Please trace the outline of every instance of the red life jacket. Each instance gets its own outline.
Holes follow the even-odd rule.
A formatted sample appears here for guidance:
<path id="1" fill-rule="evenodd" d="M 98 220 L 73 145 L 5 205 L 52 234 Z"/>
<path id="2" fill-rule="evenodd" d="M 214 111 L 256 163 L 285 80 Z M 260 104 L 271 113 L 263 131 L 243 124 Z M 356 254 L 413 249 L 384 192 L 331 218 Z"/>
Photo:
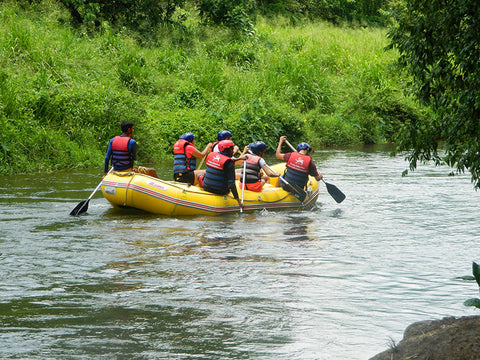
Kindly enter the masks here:
<path id="1" fill-rule="evenodd" d="M 303 188 L 305 187 L 308 181 L 309 170 L 309 166 L 312 160 L 310 156 L 301 154 L 297 152 L 293 152 L 290 156 L 286 164 L 286 172 L 284 176 L 285 180 L 290 183 L 297 185 Z"/>
<path id="2" fill-rule="evenodd" d="M 188 141 L 184 139 L 181 139 L 177 140 L 173 147 L 173 150 L 174 154 L 184 154 L 184 149 L 188 142 Z"/>
<path id="3" fill-rule="evenodd" d="M 262 158 L 256 155 L 248 155 L 248 157 L 246 161 L 246 166 L 245 183 L 249 184 L 250 183 L 255 183 L 261 180 L 260 171 L 260 167 L 259 163 L 261 159 Z M 240 181 L 241 182 L 243 182 L 243 171 L 244 169 L 242 165 L 242 167 Z"/>
<path id="4" fill-rule="evenodd" d="M 129 151 L 128 146 L 129 142 L 131 138 L 127 136 L 115 136 L 113 140 L 111 145 L 112 149 L 112 164 L 115 170 L 125 170 L 131 168 L 133 165 L 133 160 Z"/>
<path id="5" fill-rule="evenodd" d="M 295 170 L 303 173 L 307 173 L 308 174 L 310 162 L 311 162 L 311 158 L 310 156 L 301 154 L 297 152 L 293 152 L 295 153 L 291 153 L 290 157 L 286 165 L 287 168 Z"/>
<path id="6" fill-rule="evenodd" d="M 221 153 L 216 153 L 210 152 L 212 153 L 209 153 L 206 159 L 206 165 L 219 170 L 223 170 L 225 165 L 226 161 L 231 160 L 231 158 Z"/>
<path id="7" fill-rule="evenodd" d="M 127 136 L 115 136 L 112 142 L 112 151 L 128 151 L 128 143 L 131 138 Z"/>
<path id="8" fill-rule="evenodd" d="M 215 141 L 212 145 L 211 150 L 210 148 L 210 152 L 213 152 L 215 147 L 217 146 L 220 141 Z"/>
<path id="9" fill-rule="evenodd" d="M 174 174 L 182 173 L 188 170 L 196 170 L 196 158 L 193 156 L 188 156 L 186 152 L 186 147 L 190 145 L 193 147 L 193 144 L 184 139 L 180 139 L 173 145 L 174 159 Z"/>
<path id="10" fill-rule="evenodd" d="M 216 193 L 221 194 L 225 194 L 229 192 L 228 187 L 227 178 L 225 174 L 224 168 L 227 161 L 232 161 L 232 159 L 224 154 L 215 152 L 208 153 L 206 160 L 206 168 L 205 175 L 203 179 L 203 183 L 206 190 Z"/>

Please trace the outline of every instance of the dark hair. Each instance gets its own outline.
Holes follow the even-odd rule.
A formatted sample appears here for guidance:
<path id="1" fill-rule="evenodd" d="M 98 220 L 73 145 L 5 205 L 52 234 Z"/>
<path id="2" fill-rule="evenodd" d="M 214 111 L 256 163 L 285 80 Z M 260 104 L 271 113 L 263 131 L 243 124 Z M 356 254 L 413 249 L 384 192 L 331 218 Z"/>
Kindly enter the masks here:
<path id="1" fill-rule="evenodd" d="M 121 129 L 123 133 L 125 133 L 131 128 L 134 126 L 132 122 L 128 121 L 123 121 L 121 124 Z"/>

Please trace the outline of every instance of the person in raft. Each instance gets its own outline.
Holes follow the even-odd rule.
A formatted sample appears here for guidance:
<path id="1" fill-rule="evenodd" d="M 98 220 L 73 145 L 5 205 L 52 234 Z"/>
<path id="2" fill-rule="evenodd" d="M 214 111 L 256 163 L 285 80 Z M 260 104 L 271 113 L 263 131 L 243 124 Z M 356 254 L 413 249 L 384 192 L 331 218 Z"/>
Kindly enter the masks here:
<path id="1" fill-rule="evenodd" d="M 205 170 L 196 170 L 196 158 L 203 158 L 210 150 L 212 146 L 212 143 L 207 144 L 204 150 L 201 152 L 194 147 L 195 135 L 189 132 L 181 135 L 180 139 L 173 145 L 174 159 L 174 179 L 175 181 L 187 183 L 193 185 L 198 184 L 198 177 L 204 174 Z"/>
<path id="2" fill-rule="evenodd" d="M 246 158 L 242 157 L 238 159 L 232 159 L 235 144 L 230 140 L 223 140 L 218 143 L 218 148 L 219 152 L 211 152 L 207 155 L 206 162 L 206 170 L 204 175 L 199 178 L 199 181 L 204 190 L 219 195 L 226 195 L 231 191 L 232 195 L 237 201 L 240 207 L 244 208 L 239 198 L 235 182 L 235 171 L 234 160 L 246 160 Z"/>
<path id="3" fill-rule="evenodd" d="M 123 121 L 120 126 L 121 128 L 122 134 L 111 139 L 108 146 L 104 164 L 104 174 L 108 174 L 110 161 L 115 171 L 122 171 L 133 170 L 134 162 L 137 158 L 137 149 L 138 147 L 136 141 L 132 137 L 134 130 L 134 126 L 132 122 L 128 121 Z"/>
<path id="4" fill-rule="evenodd" d="M 215 152 L 220 152 L 218 148 L 218 144 L 220 141 L 227 140 L 231 140 L 232 136 L 232 134 L 230 131 L 226 130 L 222 130 L 217 133 L 217 141 L 213 143 L 212 151 Z M 239 150 L 238 146 L 235 145 L 233 154 L 236 154 Z"/>
<path id="5" fill-rule="evenodd" d="M 121 128 L 122 134 L 111 139 L 108 146 L 104 164 L 104 176 L 107 175 L 110 161 L 110 159 L 114 171 L 132 171 L 148 175 L 154 177 L 158 177 L 156 173 L 155 169 L 141 166 L 134 166 L 134 162 L 137 158 L 137 150 L 138 146 L 136 141 L 132 137 L 134 130 L 134 126 L 132 122 L 128 121 L 123 121 L 120 126 Z"/>
<path id="6" fill-rule="evenodd" d="M 217 133 L 217 141 L 213 143 L 212 151 L 215 152 L 219 152 L 218 148 L 218 144 L 220 141 L 227 140 L 231 140 L 232 134 L 230 131 L 226 130 L 222 130 Z M 234 147 L 232 158 L 235 162 L 236 166 L 237 165 L 241 164 L 242 160 L 239 160 L 240 157 L 236 159 L 233 156 L 234 155 L 238 152 L 239 152 L 239 148 L 236 144 Z M 235 172 L 237 181 L 239 178 L 240 180 L 241 170 L 237 168 Z M 242 156 L 246 153 L 243 153 L 239 156 Z"/>
<path id="7" fill-rule="evenodd" d="M 244 185 L 246 190 L 261 192 L 264 184 L 269 181 L 269 177 L 277 177 L 281 175 L 270 169 L 263 158 L 262 159 L 267 147 L 265 143 L 261 141 L 257 141 L 248 145 L 244 150 L 244 153 L 248 151 L 250 153 L 247 158 L 245 167 L 242 167 L 240 177 L 240 189 L 243 189 Z M 243 183 L 243 174 L 244 168 L 246 169 L 245 174 L 245 186 Z"/>
<path id="8" fill-rule="evenodd" d="M 315 164 L 310 156 L 308 155 L 311 150 L 309 144 L 302 142 L 297 145 L 296 152 L 290 153 L 282 153 L 281 150 L 282 145 L 286 138 L 285 136 L 281 136 L 276 151 L 276 158 L 286 162 L 286 169 L 283 177 L 288 183 L 296 185 L 302 188 L 305 188 L 308 182 L 308 176 L 311 175 L 319 182 L 324 176 L 318 171 Z M 285 189 L 285 184 L 279 180 L 280 184 L 277 181 L 277 185 Z"/>

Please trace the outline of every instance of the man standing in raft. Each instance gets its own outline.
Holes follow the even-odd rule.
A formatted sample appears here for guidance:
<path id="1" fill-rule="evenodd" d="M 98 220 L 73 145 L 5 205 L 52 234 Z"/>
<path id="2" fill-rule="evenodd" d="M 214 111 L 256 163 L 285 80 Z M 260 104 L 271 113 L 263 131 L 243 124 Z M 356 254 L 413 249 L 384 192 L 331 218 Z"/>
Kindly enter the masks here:
<path id="1" fill-rule="evenodd" d="M 173 145 L 174 159 L 174 179 L 175 181 L 188 183 L 192 185 L 198 184 L 198 177 L 204 174 L 205 170 L 196 170 L 196 158 L 203 158 L 210 150 L 212 146 L 212 143 L 207 144 L 204 150 L 201 152 L 195 148 L 194 144 L 195 134 L 188 132 L 190 133 L 184 133 L 177 142 Z"/>
<path id="2" fill-rule="evenodd" d="M 107 175 L 110 161 L 110 158 L 114 171 L 133 171 L 155 177 L 157 176 L 155 169 L 138 166 L 134 166 L 134 162 L 137 158 L 137 150 L 138 146 L 136 141 L 132 137 L 134 129 L 133 123 L 129 121 L 123 121 L 121 124 L 121 128 L 122 134 L 111 139 L 108 146 L 104 164 L 104 174 Z"/>
<path id="3" fill-rule="evenodd" d="M 276 158 L 286 162 L 286 171 L 283 177 L 288 183 L 296 185 L 304 189 L 308 182 L 308 176 L 311 175 L 318 181 L 322 180 L 323 176 L 317 169 L 311 157 L 308 155 L 312 148 L 306 143 L 302 142 L 297 145 L 296 152 L 282 154 L 281 149 L 282 145 L 286 138 L 285 136 L 281 136 L 276 151 Z M 284 188 L 286 187 L 282 181 L 279 185 L 277 182 L 277 186 L 280 185 Z"/>
<path id="4" fill-rule="evenodd" d="M 122 134 L 111 139 L 108 146 L 104 166 L 104 171 L 105 175 L 108 173 L 110 160 L 111 160 L 114 171 L 122 171 L 133 170 L 134 161 L 137 159 L 137 144 L 135 140 L 131 138 L 134 130 L 134 126 L 132 122 L 128 121 L 123 121 L 121 124 L 121 128 Z"/>
<path id="5" fill-rule="evenodd" d="M 206 168 L 205 175 L 199 179 L 200 183 L 205 191 L 220 195 L 226 195 L 231 191 L 233 196 L 237 201 L 241 209 L 244 208 L 239 198 L 235 182 L 235 168 L 234 161 L 232 158 L 235 145 L 231 140 L 223 140 L 218 143 L 218 148 L 219 152 L 211 152 L 207 155 L 206 162 Z"/>

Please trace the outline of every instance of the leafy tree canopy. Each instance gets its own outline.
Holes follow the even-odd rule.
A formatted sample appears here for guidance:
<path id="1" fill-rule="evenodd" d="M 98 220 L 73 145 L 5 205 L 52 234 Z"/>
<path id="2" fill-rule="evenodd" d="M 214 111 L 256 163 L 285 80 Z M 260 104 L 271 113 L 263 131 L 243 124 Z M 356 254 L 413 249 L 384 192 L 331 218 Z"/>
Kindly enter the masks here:
<path id="1" fill-rule="evenodd" d="M 400 53 L 399 61 L 413 76 L 413 91 L 421 102 L 431 107 L 436 112 L 434 116 L 404 123 L 398 141 L 398 151 L 407 151 L 411 169 L 416 168 L 417 162 L 434 160 L 437 165 L 444 162 L 462 172 L 469 170 L 476 188 L 480 188 L 480 6 L 479 0 L 400 0 L 395 3 L 392 13 L 396 22 L 388 35 L 391 40 L 391 48 L 397 48 Z"/>
<path id="2" fill-rule="evenodd" d="M 163 22 L 169 22 L 176 9 L 184 4 L 185 0 L 140 0 L 136 1 L 126 0 L 59 0 L 70 12 L 74 21 L 78 24 L 90 23 L 95 26 L 102 21 L 108 21 L 115 24 L 122 24 L 137 27 L 143 27 L 147 28 Z"/>
<path id="3" fill-rule="evenodd" d="M 176 10 L 187 7 L 196 9 L 204 22 L 223 25 L 248 34 L 254 32 L 253 23 L 256 15 L 261 14 L 269 16 L 282 15 L 289 17 L 301 16 L 312 19 L 321 19 L 336 23 L 347 22 L 370 23 L 385 23 L 386 17 L 383 11 L 387 7 L 390 0 L 247 0 L 108 0 L 58 0 L 69 10 L 74 23 L 85 25 L 90 28 L 95 28 L 104 21 L 116 25 L 127 26 L 139 30 L 150 29 L 157 24 L 171 22 Z M 42 0 L 25 0 L 34 4 Z"/>

